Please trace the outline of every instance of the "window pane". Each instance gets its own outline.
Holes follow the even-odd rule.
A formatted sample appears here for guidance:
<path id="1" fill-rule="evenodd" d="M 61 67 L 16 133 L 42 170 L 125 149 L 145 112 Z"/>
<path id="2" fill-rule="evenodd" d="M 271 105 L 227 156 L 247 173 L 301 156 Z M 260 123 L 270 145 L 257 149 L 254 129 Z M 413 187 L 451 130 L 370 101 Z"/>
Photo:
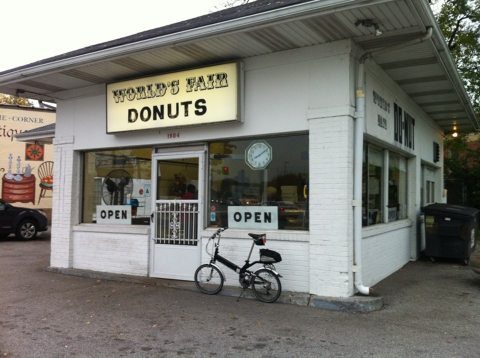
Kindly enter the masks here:
<path id="1" fill-rule="evenodd" d="M 362 176 L 362 226 L 368 226 L 368 217 L 367 213 L 368 211 L 367 207 L 368 201 L 368 153 L 367 155 L 368 148 L 368 144 L 364 142 L 363 151 Z"/>
<path id="2" fill-rule="evenodd" d="M 163 160 L 159 161 L 157 177 L 156 191 L 157 195 L 157 200 L 189 200 L 197 198 L 198 178 L 198 174 L 199 160 L 195 156 L 194 158 L 178 158 L 174 160 Z"/>
<path id="3" fill-rule="evenodd" d="M 209 148 L 210 179 L 209 208 L 208 220 L 210 225 L 228 226 L 228 206 L 274 206 L 278 208 L 278 228 L 288 230 L 308 230 L 308 136 L 303 134 L 295 136 L 217 142 L 210 143 Z M 265 150 L 272 152 L 271 158 L 263 155 Z M 252 150 L 246 151 L 254 144 L 259 144 Z"/>
<path id="4" fill-rule="evenodd" d="M 83 213 L 82 223 L 96 223 L 96 205 L 131 205 L 132 224 L 149 224 L 149 217 L 151 210 L 151 148 L 128 149 L 84 152 Z"/>
<path id="5" fill-rule="evenodd" d="M 435 201 L 435 182 L 431 181 L 430 184 L 430 195 L 431 193 L 429 200 L 430 203 L 434 203 Z"/>
<path id="6" fill-rule="evenodd" d="M 368 165 L 367 174 L 367 200 L 366 205 L 367 225 L 377 224 L 383 222 L 383 156 L 383 152 L 382 150 L 371 145 L 368 145 L 367 150 L 367 161 Z"/>
<path id="7" fill-rule="evenodd" d="M 388 215 L 389 221 L 394 221 L 406 218 L 407 214 L 407 166 L 406 159 L 390 152 L 389 165 L 389 177 L 388 200 Z"/>
<path id="8" fill-rule="evenodd" d="M 435 202 L 435 184 L 433 181 L 427 180 L 426 183 L 426 204 L 431 204 Z"/>

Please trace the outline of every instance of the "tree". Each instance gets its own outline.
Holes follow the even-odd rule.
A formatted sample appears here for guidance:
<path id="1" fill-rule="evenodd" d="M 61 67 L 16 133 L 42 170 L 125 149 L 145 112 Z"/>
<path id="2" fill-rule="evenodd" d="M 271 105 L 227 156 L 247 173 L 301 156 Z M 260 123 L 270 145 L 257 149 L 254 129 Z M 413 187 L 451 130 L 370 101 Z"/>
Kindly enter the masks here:
<path id="1" fill-rule="evenodd" d="M 450 0 L 438 1 L 432 2 L 432 6 L 441 4 L 440 11 L 436 14 L 437 20 L 444 35 L 448 46 L 452 54 L 464 83 L 466 90 L 470 97 L 477 116 L 480 115 L 480 75 L 479 71 L 480 65 L 480 0 Z"/>
<path id="2" fill-rule="evenodd" d="M 0 104 L 16 105 L 21 106 L 28 107 L 32 107 L 32 103 L 27 99 L 22 97 L 17 97 L 12 95 L 2 94 L 0 92 Z"/>
<path id="3" fill-rule="evenodd" d="M 480 143 L 478 139 L 463 135 L 456 138 L 449 138 L 445 140 L 445 186 L 448 191 L 448 202 L 452 204 L 457 204 L 480 208 Z"/>
<path id="4" fill-rule="evenodd" d="M 430 1 L 438 22 L 457 67 L 477 116 L 480 116 L 480 74 L 478 70 L 480 66 L 480 0 L 437 0 Z M 459 204 L 480 208 L 480 143 L 478 136 L 464 135 L 457 138 L 446 138 L 445 143 L 445 186 L 448 190 L 448 203 Z"/>
<path id="5" fill-rule="evenodd" d="M 219 10 L 234 7 L 247 4 L 247 3 L 255 1 L 256 0 L 227 0 L 218 6 L 215 6 L 216 10 Z"/>

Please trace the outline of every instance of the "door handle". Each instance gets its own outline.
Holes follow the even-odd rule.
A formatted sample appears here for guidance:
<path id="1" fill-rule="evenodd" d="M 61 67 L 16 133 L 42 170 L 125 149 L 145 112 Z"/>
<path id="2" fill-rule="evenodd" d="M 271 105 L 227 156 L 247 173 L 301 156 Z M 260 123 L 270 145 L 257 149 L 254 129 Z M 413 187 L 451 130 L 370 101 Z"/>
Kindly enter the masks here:
<path id="1" fill-rule="evenodd" d="M 153 224 L 154 218 L 154 212 L 152 212 L 150 216 L 150 219 Z"/>

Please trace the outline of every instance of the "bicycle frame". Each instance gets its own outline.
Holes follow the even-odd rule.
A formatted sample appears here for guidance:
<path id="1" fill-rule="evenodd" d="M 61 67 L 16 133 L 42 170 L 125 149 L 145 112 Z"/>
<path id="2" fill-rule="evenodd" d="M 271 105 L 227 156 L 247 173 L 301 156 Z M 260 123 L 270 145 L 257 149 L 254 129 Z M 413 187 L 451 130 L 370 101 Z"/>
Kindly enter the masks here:
<path id="1" fill-rule="evenodd" d="M 206 251 L 210 258 L 210 262 L 200 265 L 195 272 L 194 277 L 195 284 L 200 291 L 206 294 L 217 294 L 222 290 L 225 280 L 225 276 L 218 264 L 217 261 L 238 274 L 239 283 L 242 289 L 241 293 L 237 300 L 238 301 L 249 287 L 251 288 L 256 298 L 263 302 L 272 303 L 276 301 L 280 296 L 282 291 L 282 287 L 280 279 L 281 275 L 276 272 L 273 263 L 280 262 L 281 258 L 280 254 L 272 250 L 260 250 L 260 259 L 252 262 L 250 260 L 255 245 L 264 246 L 266 239 L 266 234 L 256 234 L 250 233 L 249 235 L 253 240 L 249 253 L 244 265 L 240 266 L 219 254 L 219 249 L 221 238 L 221 234 L 226 228 L 218 228 L 214 234 L 209 238 L 206 247 Z M 255 269 L 253 272 L 248 269 L 257 264 L 263 265 L 263 268 Z M 209 251 L 211 243 L 214 247 Z"/>
<path id="2" fill-rule="evenodd" d="M 268 267 L 264 263 L 260 261 L 256 261 L 250 262 L 250 258 L 252 254 L 254 246 L 255 246 L 255 242 L 252 242 L 252 246 L 251 246 L 249 254 L 246 260 L 245 259 L 245 264 L 241 267 L 224 257 L 219 254 L 219 250 L 221 235 L 218 231 L 212 236 L 213 241 L 215 236 L 218 236 L 217 242 L 214 242 L 215 250 L 213 255 L 211 258 L 210 263 L 215 265 L 216 261 L 221 263 L 233 271 L 239 274 L 247 273 L 252 274 L 254 272 L 247 270 L 256 264 L 262 264 L 266 269 L 270 270 L 280 277 L 283 277 L 274 270 Z"/>

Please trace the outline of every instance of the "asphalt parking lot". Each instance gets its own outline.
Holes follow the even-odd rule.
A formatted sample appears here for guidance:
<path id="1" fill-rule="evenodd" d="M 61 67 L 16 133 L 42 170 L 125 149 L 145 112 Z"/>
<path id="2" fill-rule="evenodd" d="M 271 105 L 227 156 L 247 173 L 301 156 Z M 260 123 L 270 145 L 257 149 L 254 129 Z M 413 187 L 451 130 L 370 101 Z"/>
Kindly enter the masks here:
<path id="1" fill-rule="evenodd" d="M 16 241 L 12 238 L 0 241 L 0 357 L 480 357 L 480 276 L 458 262 L 443 261 L 439 262 L 420 261 L 411 263 L 373 289 L 382 296 L 385 304 L 382 310 L 369 313 L 354 313 L 330 311 L 310 307 L 281 304 L 266 304 L 253 300 L 243 299 L 238 302 L 234 297 L 205 295 L 192 291 L 136 283 L 112 281 L 66 275 L 48 271 L 50 240 L 46 234 L 28 243 Z"/>

